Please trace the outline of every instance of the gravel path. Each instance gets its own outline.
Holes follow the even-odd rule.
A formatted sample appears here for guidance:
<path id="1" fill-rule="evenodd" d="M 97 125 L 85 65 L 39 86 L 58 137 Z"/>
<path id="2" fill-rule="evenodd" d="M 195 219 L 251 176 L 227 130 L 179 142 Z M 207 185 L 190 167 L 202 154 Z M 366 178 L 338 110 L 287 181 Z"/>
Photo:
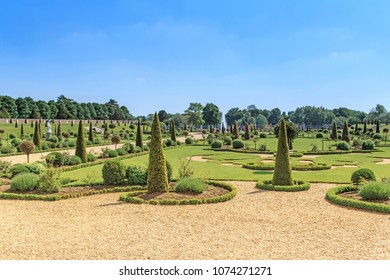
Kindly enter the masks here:
<path id="1" fill-rule="evenodd" d="M 0 200 L 0 259 L 181 259 L 369 259 L 390 259 L 390 215 L 352 210 L 329 204 L 324 198 L 326 190 L 335 185 L 314 184 L 308 192 L 294 193 L 271 192 L 256 190 L 254 182 L 231 182 L 240 189 L 236 198 L 228 202 L 216 204 L 192 206 L 160 206 L 127 204 L 118 202 L 119 194 L 106 194 L 54 202 Z"/>

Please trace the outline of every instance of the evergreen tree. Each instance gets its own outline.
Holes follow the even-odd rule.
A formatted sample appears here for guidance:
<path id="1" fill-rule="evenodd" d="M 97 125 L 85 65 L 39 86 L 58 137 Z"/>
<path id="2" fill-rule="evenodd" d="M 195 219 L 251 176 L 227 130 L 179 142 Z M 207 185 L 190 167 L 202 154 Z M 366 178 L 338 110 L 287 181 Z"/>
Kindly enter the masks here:
<path id="1" fill-rule="evenodd" d="M 363 134 L 366 134 L 367 132 L 367 120 L 364 120 L 363 130 Z"/>
<path id="2" fill-rule="evenodd" d="M 380 133 L 380 121 L 378 120 L 376 120 L 376 133 Z"/>
<path id="3" fill-rule="evenodd" d="M 35 124 L 35 128 L 33 137 L 33 141 L 34 145 L 38 148 L 37 149 L 41 150 L 41 137 L 38 121 L 36 121 Z"/>
<path id="4" fill-rule="evenodd" d="M 137 124 L 136 141 L 136 146 L 140 147 L 142 151 L 144 151 L 142 135 L 143 133 L 141 127 L 141 123 L 139 118 Z"/>
<path id="5" fill-rule="evenodd" d="M 278 145 L 275 162 L 275 166 L 272 183 L 275 186 L 292 186 L 293 184 L 292 174 L 290 162 L 289 150 L 287 136 L 287 130 L 285 121 L 282 117 L 279 127 Z"/>
<path id="6" fill-rule="evenodd" d="M 24 129 L 23 124 L 21 124 L 20 131 L 20 138 L 23 138 L 24 134 Z"/>
<path id="7" fill-rule="evenodd" d="M 347 122 L 346 120 L 344 123 L 342 134 L 342 140 L 347 142 L 348 143 L 350 142 L 349 129 Z"/>
<path id="8" fill-rule="evenodd" d="M 224 123 L 222 123 L 222 134 L 224 135 L 226 131 Z"/>
<path id="9" fill-rule="evenodd" d="M 16 118 L 15 124 L 15 128 L 18 128 L 18 120 Z"/>
<path id="10" fill-rule="evenodd" d="M 92 124 L 92 122 L 90 122 L 89 133 L 88 140 L 92 142 L 93 144 L 94 142 L 94 134 Z"/>
<path id="11" fill-rule="evenodd" d="M 248 123 L 246 123 L 245 130 L 245 139 L 248 140 L 250 139 L 250 134 L 249 127 Z"/>
<path id="12" fill-rule="evenodd" d="M 184 131 L 187 131 L 188 130 L 187 125 L 185 122 L 184 127 Z"/>
<path id="13" fill-rule="evenodd" d="M 171 140 L 176 142 L 176 136 L 175 125 L 173 121 L 172 120 L 170 128 L 171 136 Z"/>
<path id="14" fill-rule="evenodd" d="M 151 132 L 151 136 L 148 173 L 147 186 L 149 193 L 158 192 L 167 192 L 169 189 L 167 172 L 166 161 L 163 152 L 162 138 L 160 126 L 160 122 L 156 111 L 154 116 L 154 120 L 152 126 Z"/>
<path id="15" fill-rule="evenodd" d="M 338 136 L 337 133 L 337 128 L 336 123 L 334 120 L 332 126 L 331 139 L 333 140 L 337 140 Z"/>
<path id="16" fill-rule="evenodd" d="M 233 136 L 235 139 L 239 139 L 239 130 L 237 124 L 237 123 L 238 122 L 234 121 L 233 128 Z"/>
<path id="17" fill-rule="evenodd" d="M 61 125 L 61 121 L 59 121 L 57 128 L 56 135 L 57 137 L 61 142 L 62 138 Z"/>
<path id="18" fill-rule="evenodd" d="M 358 130 L 358 122 L 356 122 L 355 126 L 355 130 L 354 128 L 355 131 L 355 134 L 357 134 Z"/>
<path id="19" fill-rule="evenodd" d="M 79 124 L 77 136 L 76 147 L 75 155 L 80 157 L 83 163 L 86 163 L 87 161 L 86 145 L 84 139 L 84 134 L 82 122 L 80 119 Z"/>

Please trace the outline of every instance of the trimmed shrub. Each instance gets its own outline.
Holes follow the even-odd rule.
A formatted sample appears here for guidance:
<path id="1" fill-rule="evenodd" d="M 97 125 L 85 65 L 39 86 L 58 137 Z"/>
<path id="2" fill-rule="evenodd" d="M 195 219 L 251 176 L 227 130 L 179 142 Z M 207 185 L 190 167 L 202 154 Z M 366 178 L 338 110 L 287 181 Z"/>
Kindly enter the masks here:
<path id="1" fill-rule="evenodd" d="M 72 140 L 70 141 L 68 141 L 69 147 L 75 147 L 76 146 L 76 142 Z"/>
<path id="2" fill-rule="evenodd" d="M 344 141 L 339 141 L 338 143 L 337 141 L 336 148 L 336 149 L 341 150 L 350 150 L 350 147 L 348 143 Z"/>
<path id="3" fill-rule="evenodd" d="M 185 144 L 189 145 L 192 144 L 193 144 L 193 139 L 191 137 L 187 137 L 185 140 Z"/>
<path id="4" fill-rule="evenodd" d="M 45 142 L 42 142 L 41 145 L 42 150 L 48 150 L 49 149 L 49 145 Z"/>
<path id="5" fill-rule="evenodd" d="M 143 139 L 142 135 L 143 136 L 140 120 L 138 119 L 137 125 L 136 140 L 136 146 L 140 147 L 143 152 Z"/>
<path id="6" fill-rule="evenodd" d="M 142 151 L 141 147 L 136 146 L 134 149 L 134 152 L 137 153 L 141 153 Z"/>
<path id="7" fill-rule="evenodd" d="M 2 146 L 0 150 L 2 154 L 9 154 L 14 152 L 15 151 L 13 147 L 9 146 Z"/>
<path id="8" fill-rule="evenodd" d="M 380 133 L 375 133 L 372 138 L 376 140 L 380 140 L 382 137 Z"/>
<path id="9" fill-rule="evenodd" d="M 119 156 L 123 156 L 123 155 L 127 154 L 127 151 L 122 148 L 120 148 L 116 149 L 116 150 Z"/>
<path id="10" fill-rule="evenodd" d="M 231 137 L 228 136 L 224 138 L 224 143 L 229 146 L 232 145 L 232 141 L 233 141 Z"/>
<path id="11" fill-rule="evenodd" d="M 244 148 L 245 144 L 243 143 L 245 142 L 240 139 L 234 139 L 236 140 L 232 141 L 232 146 L 235 150 L 236 149 Z"/>
<path id="12" fill-rule="evenodd" d="M 376 178 L 372 170 L 366 168 L 362 168 L 357 170 L 352 173 L 351 180 L 355 185 L 359 185 L 361 183 L 365 181 L 376 181 Z"/>
<path id="13" fill-rule="evenodd" d="M 199 193 L 203 193 L 206 187 L 206 184 L 202 181 L 200 179 L 190 178 L 184 178 L 177 182 L 175 186 L 175 191 L 178 192 L 188 192 Z"/>
<path id="14" fill-rule="evenodd" d="M 11 145 L 16 148 L 24 141 L 20 140 L 22 139 L 16 138 L 11 141 Z"/>
<path id="15" fill-rule="evenodd" d="M 49 142 L 56 143 L 59 141 L 58 137 L 53 135 L 54 136 L 51 136 L 48 140 Z"/>
<path id="16" fill-rule="evenodd" d="M 66 156 L 64 159 L 64 165 L 73 166 L 73 165 L 77 165 L 82 163 L 81 158 L 77 156 Z"/>
<path id="17" fill-rule="evenodd" d="M 96 161 L 96 159 L 95 155 L 91 154 L 93 153 L 89 153 L 88 152 L 87 157 L 88 162 L 92 162 Z"/>
<path id="18" fill-rule="evenodd" d="M 273 182 L 270 180 L 265 180 L 267 181 L 259 182 L 255 185 L 257 186 L 255 187 L 266 190 L 275 191 L 291 192 L 304 191 L 308 190 L 310 187 L 310 183 L 303 181 L 297 181 L 292 185 L 273 185 Z"/>
<path id="19" fill-rule="evenodd" d="M 39 179 L 39 184 L 38 188 L 39 192 L 44 193 L 55 193 L 60 191 L 61 189 L 61 178 L 60 180 L 61 171 L 60 169 L 52 168 L 48 168 L 46 172 L 40 174 Z"/>
<path id="20" fill-rule="evenodd" d="M 109 149 L 108 152 L 108 157 L 112 157 L 110 158 L 114 157 L 118 157 L 118 152 L 115 150 L 113 150 Z"/>
<path id="21" fill-rule="evenodd" d="M 28 168 L 29 172 L 39 175 L 45 172 L 46 172 L 47 168 L 46 167 L 43 163 L 39 162 L 35 162 L 33 163 L 24 165 Z"/>
<path id="22" fill-rule="evenodd" d="M 385 200 L 389 199 L 390 195 L 390 184 L 388 184 L 381 182 L 371 182 L 367 184 L 363 186 L 362 186 L 359 192 L 363 199 L 368 200 Z"/>
<path id="23" fill-rule="evenodd" d="M 135 152 L 135 148 L 133 144 L 129 143 L 125 143 L 124 145 L 123 143 L 122 150 L 123 148 L 126 152 L 127 150 L 127 153 L 133 153 Z"/>
<path id="24" fill-rule="evenodd" d="M 143 149 L 144 147 L 144 151 L 150 151 L 150 147 L 148 145 L 144 145 Z"/>
<path id="25" fill-rule="evenodd" d="M 222 148 L 222 142 L 218 140 L 216 140 L 212 142 L 211 147 L 214 149 L 218 148 Z"/>
<path id="26" fill-rule="evenodd" d="M 324 137 L 323 133 L 317 133 L 316 136 L 316 138 L 323 138 Z"/>
<path id="27" fill-rule="evenodd" d="M 129 165 L 126 169 L 126 177 L 128 184 L 133 185 L 146 185 L 147 183 L 148 172 L 147 168 L 143 167 L 144 166 Z"/>
<path id="28" fill-rule="evenodd" d="M 29 173 L 30 171 L 26 165 L 22 164 L 16 164 L 9 167 L 8 171 L 11 175 L 12 178 L 18 174 L 23 173 Z"/>
<path id="29" fill-rule="evenodd" d="M 260 138 L 267 138 L 268 137 L 267 133 L 263 132 L 262 131 L 259 135 Z"/>
<path id="30" fill-rule="evenodd" d="M 9 136 L 10 139 L 15 139 L 16 138 L 15 134 L 11 133 Z"/>
<path id="31" fill-rule="evenodd" d="M 375 149 L 375 145 L 373 141 L 369 140 L 365 140 L 367 141 L 363 141 L 362 144 L 362 150 L 373 150 Z"/>
<path id="32" fill-rule="evenodd" d="M 85 143 L 84 139 L 84 135 L 83 131 L 84 131 L 81 119 L 79 122 L 78 132 L 77 135 L 76 148 L 75 155 L 80 157 L 83 163 L 86 163 L 87 161 L 86 143 Z"/>
<path id="33" fill-rule="evenodd" d="M 125 167 L 122 162 L 121 162 L 117 160 L 112 160 L 110 161 L 106 161 L 103 166 L 102 171 L 102 176 L 105 184 L 118 184 L 122 183 L 126 175 Z"/>
<path id="34" fill-rule="evenodd" d="M 12 178 L 11 183 L 11 190 L 18 190 L 24 192 L 33 190 L 37 188 L 39 184 L 39 176 L 35 174 L 31 173 L 21 173 Z"/>
<path id="35" fill-rule="evenodd" d="M 62 153 L 58 152 L 52 152 L 48 154 L 45 159 L 46 163 L 50 166 L 58 167 L 63 165 L 64 161 L 64 156 Z"/>

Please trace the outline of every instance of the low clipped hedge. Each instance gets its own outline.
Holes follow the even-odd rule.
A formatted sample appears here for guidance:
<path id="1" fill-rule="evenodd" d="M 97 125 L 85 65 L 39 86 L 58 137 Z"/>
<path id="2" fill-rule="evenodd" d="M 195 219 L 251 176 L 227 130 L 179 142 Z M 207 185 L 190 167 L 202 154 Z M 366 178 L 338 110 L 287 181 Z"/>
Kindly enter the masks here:
<path id="1" fill-rule="evenodd" d="M 221 182 L 209 181 L 205 181 L 206 184 L 215 186 L 223 188 L 229 191 L 228 193 L 218 196 L 209 198 L 205 198 L 201 199 L 195 198 L 184 199 L 178 200 L 174 199 L 170 199 L 156 200 L 158 199 L 145 200 L 137 196 L 148 193 L 146 191 L 134 191 L 127 194 L 120 195 L 120 200 L 126 202 L 136 204 L 140 204 L 163 205 L 190 205 L 203 204 L 224 202 L 232 199 L 236 196 L 237 192 L 237 188 L 235 186 L 225 183 Z"/>
<path id="2" fill-rule="evenodd" d="M 332 165 L 323 163 L 315 163 L 311 164 L 297 165 L 292 165 L 292 170 L 297 171 L 313 171 L 326 170 L 331 169 Z M 247 169 L 256 170 L 274 170 L 274 165 L 272 164 L 267 164 L 263 163 L 259 162 L 261 163 L 251 163 L 243 164 L 242 167 Z"/>
<path id="3" fill-rule="evenodd" d="M 257 188 L 265 190 L 275 191 L 294 192 L 301 191 L 305 191 L 309 189 L 310 188 L 310 184 L 309 182 L 301 181 L 294 181 L 295 184 L 292 186 L 273 186 L 271 180 L 264 180 L 266 181 L 258 182 L 256 185 Z"/>
<path id="4" fill-rule="evenodd" d="M 326 195 L 326 199 L 331 202 L 338 205 L 367 210 L 386 213 L 390 213 L 390 205 L 386 204 L 372 202 L 364 201 L 348 198 L 343 197 L 338 195 L 345 192 L 356 191 L 359 189 L 355 186 L 341 186 L 339 187 L 333 188 L 327 191 Z"/>

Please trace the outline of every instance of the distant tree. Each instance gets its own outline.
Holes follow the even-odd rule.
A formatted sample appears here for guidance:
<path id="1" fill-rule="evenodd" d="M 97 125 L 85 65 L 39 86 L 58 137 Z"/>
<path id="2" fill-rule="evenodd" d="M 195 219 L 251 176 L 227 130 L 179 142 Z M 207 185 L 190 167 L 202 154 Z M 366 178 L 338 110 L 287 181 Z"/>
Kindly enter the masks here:
<path id="1" fill-rule="evenodd" d="M 118 135 L 114 135 L 113 137 L 112 135 L 111 141 L 115 146 L 115 151 L 117 148 L 117 144 L 119 144 L 121 140 L 120 136 Z"/>
<path id="2" fill-rule="evenodd" d="M 57 137 L 61 142 L 62 138 L 61 123 L 61 121 L 59 121 L 59 122 L 57 128 L 56 135 Z"/>
<path id="3" fill-rule="evenodd" d="M 348 123 L 345 121 L 343 128 L 342 136 L 342 140 L 348 143 L 350 142 L 349 130 Z"/>
<path id="4" fill-rule="evenodd" d="M 142 152 L 143 150 L 144 152 L 143 142 L 142 135 L 143 137 L 143 132 L 141 127 L 141 123 L 140 119 L 138 119 L 137 124 L 136 141 L 136 146 L 140 147 Z"/>
<path id="5" fill-rule="evenodd" d="M 269 117 L 268 118 L 268 122 L 271 124 L 275 124 L 279 123 L 280 119 L 282 118 L 281 111 L 279 108 L 275 108 L 271 110 L 271 113 Z"/>
<path id="6" fill-rule="evenodd" d="M 240 135 L 239 137 L 239 129 L 236 121 L 234 121 L 233 126 L 233 138 L 235 139 L 239 139 Z"/>
<path id="7" fill-rule="evenodd" d="M 93 129 L 92 122 L 90 122 L 89 132 L 88 136 L 88 140 L 92 142 L 93 144 L 94 142 L 94 133 Z"/>
<path id="8" fill-rule="evenodd" d="M 30 141 L 25 141 L 21 143 L 19 147 L 21 151 L 27 155 L 27 163 L 29 163 L 29 155 L 34 151 L 35 147 L 34 143 Z"/>
<path id="9" fill-rule="evenodd" d="M 245 139 L 248 140 L 250 139 L 250 132 L 248 123 L 246 123 L 245 128 Z"/>
<path id="10" fill-rule="evenodd" d="M 21 124 L 20 129 L 20 137 L 23 138 L 24 134 L 24 128 L 23 124 Z"/>
<path id="11" fill-rule="evenodd" d="M 205 124 L 219 126 L 221 122 L 221 118 L 222 114 L 219 110 L 219 109 L 215 104 L 211 103 L 207 103 L 203 109 L 202 116 L 205 123 Z"/>
<path id="12" fill-rule="evenodd" d="M 79 123 L 77 136 L 76 145 L 75 155 L 80 157 L 83 163 L 86 163 L 87 161 L 87 157 L 86 146 L 84 138 L 84 131 L 82 122 L 80 119 Z"/>
<path id="13" fill-rule="evenodd" d="M 287 138 L 289 149 L 292 150 L 293 148 L 293 143 L 294 139 L 298 136 L 299 130 L 298 126 L 292 122 L 287 122 L 282 119 L 284 122 L 286 126 L 287 132 Z M 274 132 L 276 137 L 279 137 L 279 123 L 276 127 L 275 125 Z"/>
<path id="14" fill-rule="evenodd" d="M 204 121 L 202 116 L 202 112 L 204 107 L 199 103 L 190 103 L 189 108 L 185 111 L 185 115 L 187 115 L 188 119 L 188 123 L 192 126 L 198 127 L 204 124 Z"/>
<path id="15" fill-rule="evenodd" d="M 387 142 L 387 137 L 389 130 L 388 128 L 384 128 L 383 131 L 383 132 L 385 135 L 385 146 Z"/>
<path id="16" fill-rule="evenodd" d="M 363 130 L 363 134 L 366 134 L 367 132 L 367 120 L 364 120 Z"/>
<path id="17" fill-rule="evenodd" d="M 40 128 L 39 128 L 40 126 L 37 120 L 35 123 L 35 128 L 33 138 L 33 142 L 35 146 L 36 146 L 38 150 L 41 150 L 41 137 Z"/>
<path id="18" fill-rule="evenodd" d="M 158 116 L 160 120 L 160 122 L 164 122 L 164 120 L 165 120 L 169 117 L 168 113 L 164 110 L 160 110 L 158 113 Z"/>
<path id="19" fill-rule="evenodd" d="M 175 123 L 173 122 L 171 122 L 170 128 L 171 136 L 171 140 L 176 142 L 176 136 Z"/>
<path id="20" fill-rule="evenodd" d="M 380 133 L 380 121 L 378 120 L 376 120 L 376 133 Z"/>
<path id="21" fill-rule="evenodd" d="M 332 128 L 331 139 L 333 140 L 337 140 L 338 138 L 338 136 L 336 123 L 335 120 L 332 124 Z"/>

